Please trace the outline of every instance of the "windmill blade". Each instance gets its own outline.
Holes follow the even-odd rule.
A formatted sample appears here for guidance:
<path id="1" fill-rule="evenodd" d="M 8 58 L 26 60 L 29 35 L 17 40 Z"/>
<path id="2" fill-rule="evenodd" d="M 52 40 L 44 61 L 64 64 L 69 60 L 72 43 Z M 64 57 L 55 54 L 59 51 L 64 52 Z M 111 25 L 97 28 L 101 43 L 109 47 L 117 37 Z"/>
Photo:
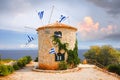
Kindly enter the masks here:
<path id="1" fill-rule="evenodd" d="M 33 28 L 28 26 L 24 26 L 24 28 L 36 30 L 36 28 Z"/>

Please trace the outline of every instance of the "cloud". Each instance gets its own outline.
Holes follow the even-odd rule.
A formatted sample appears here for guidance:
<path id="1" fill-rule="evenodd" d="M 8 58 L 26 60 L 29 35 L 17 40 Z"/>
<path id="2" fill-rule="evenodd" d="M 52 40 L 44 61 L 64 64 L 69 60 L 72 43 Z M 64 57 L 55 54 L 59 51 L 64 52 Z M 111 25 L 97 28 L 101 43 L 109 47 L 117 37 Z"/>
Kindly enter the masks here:
<path id="1" fill-rule="evenodd" d="M 21 43 L 20 48 L 37 48 L 37 45 L 36 44 L 32 44 L 24 45 L 26 44 L 22 44 Z"/>
<path id="2" fill-rule="evenodd" d="M 78 24 L 78 34 L 81 40 L 96 40 L 106 38 L 104 37 L 112 34 L 116 31 L 116 27 L 112 25 L 108 25 L 107 27 L 101 27 L 99 23 L 100 22 L 94 22 L 92 18 L 90 17 L 85 17 L 83 21 L 82 22 Z"/>
<path id="3" fill-rule="evenodd" d="M 26 1 L 28 0 L 11 0 L 13 1 L 5 0 L 0 0 L 0 12 L 4 14 L 5 13 L 7 13 L 9 16 L 9 14 L 22 13 L 26 11 L 26 10 L 30 10 L 30 8 L 32 8 L 30 3 L 28 2 Z"/>
<path id="4" fill-rule="evenodd" d="M 105 9 L 107 13 L 108 13 L 113 16 L 115 16 L 120 15 L 120 0 L 87 0 L 93 3 L 97 6 Z"/>
<path id="5" fill-rule="evenodd" d="M 116 41 L 120 41 L 120 33 L 115 33 L 113 34 L 107 35 L 106 38 L 109 39 Z"/>

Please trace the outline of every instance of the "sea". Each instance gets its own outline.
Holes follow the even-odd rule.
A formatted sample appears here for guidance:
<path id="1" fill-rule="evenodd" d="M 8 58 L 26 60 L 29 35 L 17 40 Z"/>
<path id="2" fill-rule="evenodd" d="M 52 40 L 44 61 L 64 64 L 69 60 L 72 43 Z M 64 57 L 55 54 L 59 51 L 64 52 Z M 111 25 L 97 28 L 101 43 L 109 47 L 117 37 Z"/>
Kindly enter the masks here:
<path id="1" fill-rule="evenodd" d="M 0 50 L 0 58 L 5 59 L 12 59 L 17 60 L 22 57 L 25 56 L 31 56 L 33 60 L 38 56 L 38 50 Z M 86 49 L 79 49 L 78 54 L 79 58 L 82 60 L 84 59 L 84 55 L 83 57 L 84 53 L 88 50 Z"/>

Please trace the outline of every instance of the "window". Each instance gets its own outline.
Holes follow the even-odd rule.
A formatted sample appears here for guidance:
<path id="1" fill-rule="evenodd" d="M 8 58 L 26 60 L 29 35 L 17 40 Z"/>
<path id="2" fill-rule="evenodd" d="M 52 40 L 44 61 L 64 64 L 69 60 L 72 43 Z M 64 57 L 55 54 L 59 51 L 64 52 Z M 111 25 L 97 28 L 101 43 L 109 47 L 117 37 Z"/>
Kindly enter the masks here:
<path id="1" fill-rule="evenodd" d="M 55 61 L 64 61 L 64 54 L 58 53 L 56 54 L 55 55 Z"/>
<path id="2" fill-rule="evenodd" d="M 62 32 L 60 31 L 55 31 L 54 34 L 55 37 L 60 38 L 62 37 Z"/>

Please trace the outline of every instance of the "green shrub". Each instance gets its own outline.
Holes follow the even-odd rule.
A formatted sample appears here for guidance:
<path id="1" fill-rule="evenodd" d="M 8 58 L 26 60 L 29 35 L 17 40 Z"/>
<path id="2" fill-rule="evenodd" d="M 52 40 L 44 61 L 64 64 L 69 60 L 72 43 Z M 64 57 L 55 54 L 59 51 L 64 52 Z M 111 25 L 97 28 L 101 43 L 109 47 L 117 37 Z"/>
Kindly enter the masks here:
<path id="1" fill-rule="evenodd" d="M 16 64 L 13 65 L 14 70 L 19 70 L 21 68 Z"/>
<path id="2" fill-rule="evenodd" d="M 0 76 L 4 76 L 12 73 L 13 72 L 15 71 L 13 70 L 17 70 L 23 67 L 33 59 L 29 56 L 27 56 L 20 58 L 17 62 L 17 63 L 12 66 L 8 65 L 0 65 Z M 9 61 L 8 59 L 7 61 Z"/>
<path id="3" fill-rule="evenodd" d="M 29 63 L 32 59 L 30 56 L 26 56 L 21 58 L 17 61 L 17 65 L 21 68 L 26 66 L 25 65 Z"/>
<path id="4" fill-rule="evenodd" d="M 120 63 L 119 65 L 117 64 L 112 64 L 107 67 L 110 72 L 113 72 L 118 74 L 119 76 L 120 74 Z"/>
<path id="5" fill-rule="evenodd" d="M 14 68 L 12 66 L 4 65 L 0 65 L 0 76 L 5 76 L 14 72 Z"/>
<path id="6" fill-rule="evenodd" d="M 37 58 L 33 61 L 38 62 L 38 57 L 35 57 Z"/>
<path id="7" fill-rule="evenodd" d="M 32 60 L 31 56 L 25 56 L 27 59 L 27 64 L 30 63 L 31 59 Z"/>
<path id="8" fill-rule="evenodd" d="M 22 60 L 25 65 L 28 64 L 28 60 L 26 56 L 22 58 Z"/>
<path id="9" fill-rule="evenodd" d="M 119 64 L 120 62 L 120 51 L 117 50 L 111 46 L 107 45 L 104 45 L 100 47 L 98 46 L 91 46 L 90 48 L 84 55 L 85 58 L 90 61 L 93 60 L 100 64 L 104 66 L 107 66 L 111 64 Z"/>
<path id="10" fill-rule="evenodd" d="M 6 65 L 0 65 L 0 76 L 4 76 L 9 74 L 9 73 L 8 69 Z"/>
<path id="11" fill-rule="evenodd" d="M 14 72 L 14 70 L 13 66 L 8 65 L 7 67 L 8 69 L 9 74 Z"/>
<path id="12" fill-rule="evenodd" d="M 67 68 L 67 63 L 63 61 L 62 60 L 59 64 L 59 70 L 66 70 Z"/>
<path id="13" fill-rule="evenodd" d="M 17 65 L 21 68 L 25 66 L 25 62 L 22 60 L 18 60 Z"/>

